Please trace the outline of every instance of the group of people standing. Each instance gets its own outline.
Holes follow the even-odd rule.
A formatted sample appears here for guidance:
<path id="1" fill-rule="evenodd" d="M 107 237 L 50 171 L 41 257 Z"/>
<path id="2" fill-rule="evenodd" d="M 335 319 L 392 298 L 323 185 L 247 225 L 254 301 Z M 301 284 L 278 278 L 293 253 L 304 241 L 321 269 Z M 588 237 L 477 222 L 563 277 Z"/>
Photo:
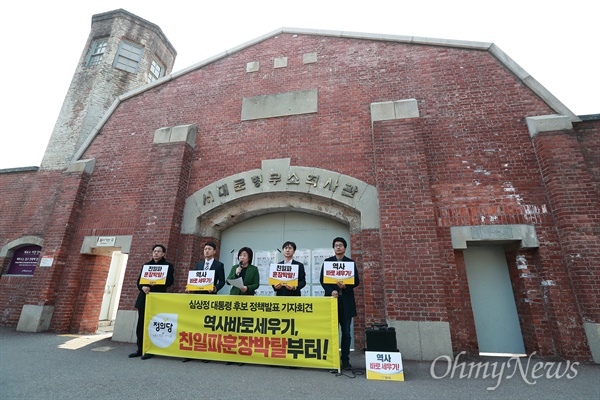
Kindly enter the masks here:
<path id="1" fill-rule="evenodd" d="M 242 277 L 243 287 L 231 286 L 230 295 L 254 295 L 260 284 L 259 269 L 252 264 L 253 256 L 252 248 L 242 247 L 238 252 L 238 263 L 232 267 L 226 279 L 224 264 L 214 258 L 217 247 L 214 242 L 207 242 L 204 247 L 204 259 L 199 261 L 195 266 L 196 270 L 215 270 L 213 289 L 193 292 L 200 294 L 216 294 L 230 280 Z M 338 299 L 338 320 L 341 330 L 341 368 L 347 370 L 353 369 L 349 361 L 351 337 L 351 325 L 353 317 L 357 315 L 356 306 L 353 289 L 360 284 L 358 269 L 355 270 L 354 284 L 346 284 L 339 280 L 336 284 L 324 283 L 322 266 L 320 274 L 320 282 L 325 292 L 325 297 L 333 297 Z M 128 357 L 140 357 L 144 360 L 154 356 L 148 353 L 143 354 L 144 320 L 146 294 L 153 292 L 163 292 L 174 283 L 174 266 L 165 259 L 166 247 L 161 244 L 155 244 L 152 249 L 152 259 L 144 265 L 168 265 L 168 270 L 165 284 L 143 285 L 138 282 L 137 286 L 140 292 L 135 304 L 138 311 L 138 320 L 136 332 L 137 338 L 137 350 Z M 297 285 L 293 285 L 279 283 L 272 286 L 277 296 L 301 296 L 301 289 L 306 286 L 306 277 L 304 265 L 293 258 L 297 247 L 294 242 L 286 241 L 282 247 L 284 259 L 277 264 L 284 265 L 298 265 L 298 280 Z M 346 239 L 337 236 L 332 243 L 333 250 L 335 255 L 323 261 L 334 261 L 355 262 L 345 255 L 347 244 Z"/>

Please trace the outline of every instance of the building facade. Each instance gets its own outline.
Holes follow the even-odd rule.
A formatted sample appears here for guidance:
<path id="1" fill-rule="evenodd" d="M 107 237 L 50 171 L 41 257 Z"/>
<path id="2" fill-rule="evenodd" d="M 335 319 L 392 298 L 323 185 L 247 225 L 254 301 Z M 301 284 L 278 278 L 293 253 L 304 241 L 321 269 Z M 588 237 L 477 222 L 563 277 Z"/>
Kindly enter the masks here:
<path id="1" fill-rule="evenodd" d="M 71 138 L 58 127 L 70 120 L 86 119 L 75 107 L 63 108 L 41 167 L 0 171 L 0 182 L 5 193 L 0 220 L 1 303 L 0 323 L 28 331 L 94 332 L 102 319 L 115 320 L 114 340 L 131 340 L 134 336 L 136 280 L 154 242 L 167 245 L 167 259 L 176 265 L 176 282 L 171 292 L 184 292 L 188 271 L 201 256 L 207 239 L 219 243 L 219 259 L 231 268 L 236 248 L 252 246 L 259 264 L 274 260 L 283 241 L 294 240 L 311 273 L 305 295 L 320 295 L 317 274 L 335 236 L 345 236 L 360 271 L 361 284 L 356 291 L 359 314 L 354 321 L 354 349 L 365 348 L 365 329 L 383 321 L 396 328 L 399 349 L 406 359 L 428 360 L 458 353 L 534 353 L 576 360 L 600 360 L 600 312 L 598 267 L 600 263 L 600 119 L 596 116 L 578 117 L 493 44 L 327 31 L 280 29 L 175 73 L 169 73 L 176 54 L 158 27 L 121 10 L 112 12 L 146 27 L 146 39 L 134 39 L 128 29 L 106 42 L 108 64 L 101 73 L 116 73 L 121 43 L 141 47 L 149 57 L 133 71 L 127 59 L 124 67 L 127 74 L 150 73 L 153 56 L 163 65 L 165 76 L 149 83 L 138 76 L 129 79 L 136 88 L 108 88 L 102 104 Z M 40 256 L 32 274 L 13 273 L 15 253 L 27 246 L 37 246 Z M 93 60 L 100 37 L 114 37 L 109 33 L 91 34 L 79 67 Z M 78 94 L 85 100 L 96 96 L 92 88 Z M 71 89 L 85 85 L 76 77 Z M 272 295 L 265 284 L 260 294 Z"/>

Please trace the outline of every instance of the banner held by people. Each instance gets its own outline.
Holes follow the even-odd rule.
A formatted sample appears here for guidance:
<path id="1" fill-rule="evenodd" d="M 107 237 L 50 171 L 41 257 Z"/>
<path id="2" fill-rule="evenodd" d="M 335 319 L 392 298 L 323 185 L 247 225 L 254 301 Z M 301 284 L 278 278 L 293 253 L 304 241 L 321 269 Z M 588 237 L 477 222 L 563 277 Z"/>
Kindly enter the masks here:
<path id="1" fill-rule="evenodd" d="M 144 352 L 158 355 L 244 363 L 334 369 L 340 368 L 337 310 L 337 300 L 329 297 L 307 297 L 217 296 L 189 294 L 152 293 L 146 297 L 145 331 Z"/>

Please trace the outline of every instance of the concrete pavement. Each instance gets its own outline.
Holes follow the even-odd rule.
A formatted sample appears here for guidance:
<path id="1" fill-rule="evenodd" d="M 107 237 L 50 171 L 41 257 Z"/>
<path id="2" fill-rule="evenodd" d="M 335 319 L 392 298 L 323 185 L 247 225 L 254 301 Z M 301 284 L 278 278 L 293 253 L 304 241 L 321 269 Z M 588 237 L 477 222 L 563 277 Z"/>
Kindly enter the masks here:
<path id="1" fill-rule="evenodd" d="M 290 399 L 317 400 L 330 398 L 341 399 L 564 399 L 600 399 L 600 366 L 588 363 L 577 364 L 532 358 L 524 375 L 514 363 L 507 365 L 507 359 L 489 358 L 466 359 L 459 357 L 456 364 L 440 358 L 432 367 L 432 362 L 404 361 L 405 382 L 366 380 L 364 352 L 352 352 L 351 361 L 356 370 L 339 376 L 320 369 L 292 369 L 259 365 L 227 365 L 221 362 L 202 363 L 196 360 L 184 364 L 181 359 L 157 356 L 149 360 L 131 359 L 126 356 L 135 350 L 135 344 L 112 342 L 110 332 L 93 335 L 63 335 L 51 333 L 34 333 L 16 332 L 14 328 L 0 327 L 0 400 L 25 399 L 63 400 L 68 399 L 123 399 L 132 398 L 155 399 Z M 468 365 L 472 362 L 481 363 L 478 377 Z M 488 378 L 482 378 L 482 367 L 488 367 Z M 496 375 L 491 373 L 495 361 Z M 525 368 L 526 358 L 520 367 Z M 535 365 L 539 369 L 532 374 Z"/>

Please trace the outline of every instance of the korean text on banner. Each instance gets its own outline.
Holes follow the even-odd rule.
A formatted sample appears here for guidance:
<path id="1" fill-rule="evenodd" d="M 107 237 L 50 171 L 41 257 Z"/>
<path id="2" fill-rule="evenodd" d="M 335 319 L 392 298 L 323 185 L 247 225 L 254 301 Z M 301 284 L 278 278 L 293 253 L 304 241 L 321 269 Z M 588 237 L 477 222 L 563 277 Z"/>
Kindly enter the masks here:
<path id="1" fill-rule="evenodd" d="M 144 265 L 142 271 L 140 279 L 139 284 L 143 285 L 154 284 L 161 285 L 165 285 L 167 276 L 168 269 L 168 265 Z"/>
<path id="2" fill-rule="evenodd" d="M 293 297 L 208 295 L 190 294 L 151 293 L 146 295 L 144 353 L 177 357 L 261 364 L 336 369 L 340 367 L 337 315 L 337 300 L 330 297 Z"/>
<path id="3" fill-rule="evenodd" d="M 323 264 L 323 283 L 328 284 L 334 284 L 340 281 L 346 284 L 353 285 L 355 273 L 354 262 L 338 261 L 325 261 Z"/>

